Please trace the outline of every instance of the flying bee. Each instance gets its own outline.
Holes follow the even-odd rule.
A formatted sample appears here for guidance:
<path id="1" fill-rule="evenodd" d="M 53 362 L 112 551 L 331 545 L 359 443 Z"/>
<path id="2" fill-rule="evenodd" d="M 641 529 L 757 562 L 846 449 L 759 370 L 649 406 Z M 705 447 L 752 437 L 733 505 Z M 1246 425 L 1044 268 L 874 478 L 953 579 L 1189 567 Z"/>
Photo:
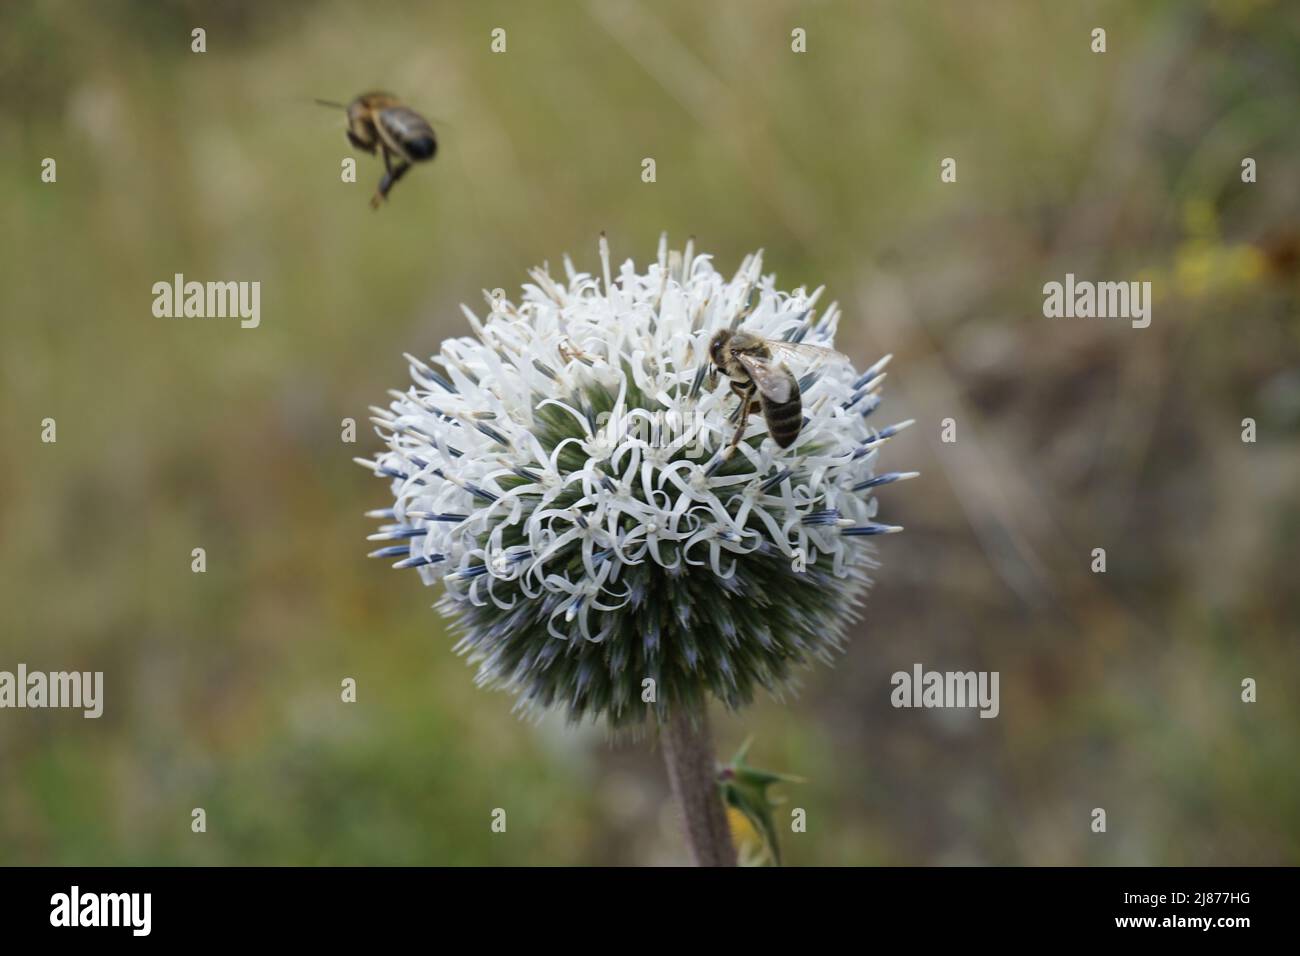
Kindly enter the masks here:
<path id="1" fill-rule="evenodd" d="M 750 413 L 761 410 L 771 436 L 781 448 L 788 448 L 799 435 L 803 422 L 801 395 L 798 381 L 786 365 L 775 356 L 779 352 L 817 360 L 848 360 L 839 353 L 827 348 L 764 338 L 743 330 L 722 329 L 715 333 L 709 343 L 709 354 L 716 371 L 728 376 L 732 389 L 740 398 L 737 427 L 729 447 L 734 448 L 745 431 Z"/>
<path id="2" fill-rule="evenodd" d="M 317 99 L 317 103 L 328 107 L 345 109 L 347 117 L 347 138 L 354 147 L 374 155 L 378 149 L 383 154 L 386 172 L 371 200 L 371 207 L 377 209 L 390 190 L 414 163 L 432 160 L 437 150 L 437 142 L 432 127 L 426 119 L 391 94 L 383 92 L 372 92 L 360 95 L 347 104 Z"/>

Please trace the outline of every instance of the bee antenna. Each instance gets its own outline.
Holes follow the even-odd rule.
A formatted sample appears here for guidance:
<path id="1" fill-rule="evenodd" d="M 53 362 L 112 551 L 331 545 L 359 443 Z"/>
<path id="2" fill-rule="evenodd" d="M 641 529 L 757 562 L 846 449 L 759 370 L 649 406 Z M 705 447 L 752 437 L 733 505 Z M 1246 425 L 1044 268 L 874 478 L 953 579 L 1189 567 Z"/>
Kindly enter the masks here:
<path id="1" fill-rule="evenodd" d="M 344 103 L 317 98 L 314 101 L 315 103 L 329 108 L 342 109 L 346 110 L 348 108 Z"/>

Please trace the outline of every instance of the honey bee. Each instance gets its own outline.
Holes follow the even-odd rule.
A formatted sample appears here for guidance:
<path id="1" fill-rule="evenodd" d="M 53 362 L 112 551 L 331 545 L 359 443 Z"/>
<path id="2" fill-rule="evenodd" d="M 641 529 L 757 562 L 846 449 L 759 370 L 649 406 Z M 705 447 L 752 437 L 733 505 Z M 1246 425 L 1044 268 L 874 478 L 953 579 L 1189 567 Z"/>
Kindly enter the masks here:
<path id="1" fill-rule="evenodd" d="M 374 155 L 377 150 L 382 151 L 386 172 L 371 200 L 371 207 L 377 209 L 390 190 L 414 163 L 432 160 L 437 150 L 437 142 L 432 127 L 426 119 L 409 107 L 402 104 L 394 95 L 383 92 L 372 92 L 360 95 L 347 104 L 317 99 L 317 103 L 328 107 L 345 109 L 347 117 L 347 138 L 354 147 Z"/>
<path id="2" fill-rule="evenodd" d="M 784 363 L 775 357 L 778 352 L 816 360 L 848 360 L 832 349 L 764 338 L 743 330 L 722 329 L 715 333 L 709 343 L 709 355 L 715 369 L 728 377 L 732 389 L 740 398 L 737 427 L 729 447 L 735 448 L 744 432 L 751 413 L 761 410 L 771 436 L 781 448 L 788 448 L 799 435 L 803 422 L 801 394 L 798 380 Z"/>

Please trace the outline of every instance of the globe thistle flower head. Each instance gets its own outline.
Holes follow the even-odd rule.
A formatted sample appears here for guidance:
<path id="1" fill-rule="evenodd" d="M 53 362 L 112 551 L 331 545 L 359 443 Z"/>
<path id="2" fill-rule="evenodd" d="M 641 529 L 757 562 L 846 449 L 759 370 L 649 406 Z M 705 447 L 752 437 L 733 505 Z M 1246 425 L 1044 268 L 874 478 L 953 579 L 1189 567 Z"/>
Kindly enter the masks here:
<path id="1" fill-rule="evenodd" d="M 909 423 L 872 428 L 886 357 L 861 373 L 831 352 L 839 313 L 834 303 L 818 314 L 822 290 L 783 292 L 761 270 L 761 253 L 746 258 L 732 279 L 717 273 L 709 256 L 668 251 L 666 239 L 644 273 L 627 260 L 615 276 L 603 236 L 599 277 L 578 271 L 566 256 L 563 280 L 534 269 L 518 300 L 488 294 L 486 316 L 462 308 L 474 335 L 449 339 L 428 362 L 408 355 L 413 383 L 373 418 L 387 450 L 361 463 L 391 483 L 393 506 L 370 513 L 384 522 L 372 540 L 387 542 L 373 553 L 445 587 L 437 606 L 455 622 L 459 651 L 477 666 L 478 684 L 512 691 L 527 711 L 558 706 L 574 719 L 605 717 L 613 727 L 638 723 L 677 706 L 698 707 L 709 694 L 738 709 L 761 687 L 779 695 L 813 659 L 833 660 L 874 565 L 868 538 L 902 529 L 878 521 L 875 489 L 914 473 L 875 473 L 880 446 Z M 717 330 L 739 328 L 772 341 L 821 347 L 772 350 L 798 382 L 803 425 L 786 449 L 770 436 L 760 408 L 754 410 L 733 446 L 741 400 L 711 363 L 708 346 Z"/>

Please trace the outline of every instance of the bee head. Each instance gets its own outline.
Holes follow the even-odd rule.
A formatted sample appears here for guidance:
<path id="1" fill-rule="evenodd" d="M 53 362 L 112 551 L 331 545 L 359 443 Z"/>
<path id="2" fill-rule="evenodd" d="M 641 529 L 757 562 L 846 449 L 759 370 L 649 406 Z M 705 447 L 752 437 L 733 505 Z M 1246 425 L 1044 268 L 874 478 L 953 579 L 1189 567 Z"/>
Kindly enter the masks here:
<path id="1" fill-rule="evenodd" d="M 719 368 L 726 368 L 724 349 L 733 334 L 729 329 L 721 329 L 714 334 L 710 341 L 709 348 L 709 355 L 714 365 Z"/>
<path id="2" fill-rule="evenodd" d="M 373 154 L 377 146 L 378 136 L 368 107 L 358 99 L 348 106 L 347 110 L 348 134 L 348 139 L 358 148 Z"/>

